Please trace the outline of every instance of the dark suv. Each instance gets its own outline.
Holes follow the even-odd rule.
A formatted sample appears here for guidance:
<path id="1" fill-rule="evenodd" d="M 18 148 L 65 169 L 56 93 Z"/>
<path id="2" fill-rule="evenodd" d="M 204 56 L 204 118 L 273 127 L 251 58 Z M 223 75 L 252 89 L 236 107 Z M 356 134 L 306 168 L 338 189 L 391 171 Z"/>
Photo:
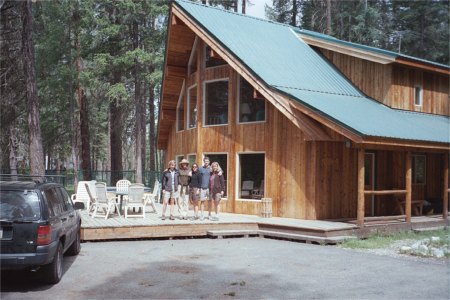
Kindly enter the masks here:
<path id="1" fill-rule="evenodd" d="M 81 220 L 80 215 L 74 207 L 68 194 L 62 185 L 53 183 L 44 183 L 9 181 L 0 181 L 0 266 L 2 270 L 15 269 L 41 270 L 44 275 L 43 279 L 49 283 L 58 283 L 62 277 L 63 265 L 63 253 L 70 255 L 77 255 L 80 251 L 80 234 Z"/>

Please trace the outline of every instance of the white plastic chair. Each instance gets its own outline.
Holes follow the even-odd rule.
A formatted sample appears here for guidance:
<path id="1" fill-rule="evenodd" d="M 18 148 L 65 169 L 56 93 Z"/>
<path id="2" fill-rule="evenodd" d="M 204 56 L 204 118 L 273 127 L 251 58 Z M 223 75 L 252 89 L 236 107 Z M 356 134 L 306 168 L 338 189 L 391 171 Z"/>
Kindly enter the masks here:
<path id="1" fill-rule="evenodd" d="M 116 184 L 116 191 L 119 192 L 128 192 L 128 187 L 130 186 L 131 182 L 127 180 L 123 179 L 124 180 L 119 180 Z"/>
<path id="2" fill-rule="evenodd" d="M 84 203 L 85 207 L 89 213 L 91 209 L 91 198 L 90 198 L 86 189 L 86 185 L 87 183 L 89 187 L 91 192 L 92 197 L 95 198 L 95 182 L 97 181 L 79 181 L 77 186 L 76 193 L 71 195 L 72 202 L 75 203 L 79 202 Z"/>
<path id="3" fill-rule="evenodd" d="M 244 196 L 251 196 L 251 191 L 253 190 L 254 186 L 254 181 L 243 181 L 242 186 L 241 193 L 241 197 Z"/>
<path id="4" fill-rule="evenodd" d="M 140 217 L 140 214 L 136 214 L 128 215 L 128 210 L 134 208 L 142 209 L 142 217 L 145 218 L 145 206 L 144 189 L 144 185 L 142 184 L 131 184 L 128 188 L 128 198 L 125 203 L 124 209 L 125 213 L 125 218 L 132 217 Z"/>
<path id="5" fill-rule="evenodd" d="M 95 184 L 95 188 L 97 197 L 96 196 L 92 217 L 94 218 L 96 217 L 98 212 L 102 210 L 105 215 L 105 219 L 107 219 L 109 215 L 109 214 L 114 212 L 115 208 L 118 213 L 121 217 L 119 208 L 115 197 L 111 198 L 107 195 L 106 183 L 102 182 L 99 182 Z"/>
<path id="6" fill-rule="evenodd" d="M 153 212 L 156 213 L 157 213 L 156 204 L 156 200 L 159 199 L 160 193 L 160 184 L 158 180 L 155 180 L 155 183 L 152 192 L 147 192 L 144 194 L 145 198 L 145 208 L 148 204 L 149 205 L 153 208 Z"/>

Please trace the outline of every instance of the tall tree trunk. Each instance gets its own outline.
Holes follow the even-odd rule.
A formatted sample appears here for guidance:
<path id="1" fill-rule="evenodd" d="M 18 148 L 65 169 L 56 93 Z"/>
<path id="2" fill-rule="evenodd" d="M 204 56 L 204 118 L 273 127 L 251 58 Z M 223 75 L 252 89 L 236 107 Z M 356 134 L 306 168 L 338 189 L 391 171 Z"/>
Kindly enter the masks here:
<path id="1" fill-rule="evenodd" d="M 15 122 L 14 122 L 10 125 L 9 136 L 9 141 L 10 139 L 9 146 L 10 151 L 9 160 L 9 164 L 10 174 L 14 175 L 18 175 L 17 168 L 18 164 L 17 159 L 18 144 L 17 135 L 17 131 Z M 17 176 L 16 178 L 13 178 L 13 180 L 16 180 Z"/>
<path id="2" fill-rule="evenodd" d="M 331 31 L 331 0 L 327 0 L 326 15 L 327 22 L 326 23 L 326 33 L 329 35 L 331 35 L 332 32 Z"/>
<path id="3" fill-rule="evenodd" d="M 291 25 L 295 27 L 297 26 L 297 21 L 298 9 L 298 5 L 297 0 L 293 0 L 292 10 Z"/>
<path id="4" fill-rule="evenodd" d="M 123 112 L 120 103 L 120 99 L 113 99 L 110 104 L 110 127 L 111 125 L 110 134 L 110 141 L 111 163 L 111 184 L 115 185 L 117 181 L 123 178 L 123 174 L 122 173 L 123 169 L 122 156 L 122 143 L 123 121 Z M 119 83 L 121 79 L 121 73 L 117 70 L 113 70 L 113 84 Z"/>
<path id="5" fill-rule="evenodd" d="M 23 9 L 22 16 L 22 22 L 23 26 L 22 31 L 22 48 L 24 68 L 24 73 L 26 80 L 26 93 L 28 113 L 29 146 L 30 165 L 31 169 L 31 175 L 41 176 L 45 175 L 44 164 L 44 156 L 42 142 L 40 123 L 39 102 L 37 90 L 34 47 L 32 35 L 32 17 L 31 0 L 25 0 L 22 5 Z"/>
<path id="6" fill-rule="evenodd" d="M 136 174 L 135 182 L 139 183 L 143 182 L 142 170 L 143 172 L 142 163 L 142 142 L 143 136 L 142 119 L 144 119 L 143 113 L 145 114 L 142 103 L 141 87 L 140 76 L 139 63 L 137 59 L 135 59 L 134 73 L 135 81 L 135 146 Z M 133 48 L 138 50 L 139 44 L 139 26 L 136 20 L 133 24 Z"/>
<path id="7" fill-rule="evenodd" d="M 157 171 L 156 156 L 156 141 L 155 118 L 155 106 L 154 85 L 150 84 L 148 91 L 149 91 L 149 155 L 149 169 L 153 171 Z"/>
<path id="8" fill-rule="evenodd" d="M 242 4 L 241 11 L 242 14 L 246 14 L 246 0 L 242 0 Z"/>

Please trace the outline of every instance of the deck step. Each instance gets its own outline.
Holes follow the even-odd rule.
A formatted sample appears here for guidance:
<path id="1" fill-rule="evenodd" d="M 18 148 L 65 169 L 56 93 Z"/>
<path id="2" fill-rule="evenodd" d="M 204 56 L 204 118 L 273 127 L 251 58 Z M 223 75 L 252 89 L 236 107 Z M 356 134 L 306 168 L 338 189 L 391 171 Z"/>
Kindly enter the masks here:
<path id="1" fill-rule="evenodd" d="M 255 235 L 255 236 L 259 235 L 259 230 L 211 230 L 207 231 L 207 236 L 214 237 L 216 237 L 220 239 L 224 237 L 239 236 L 249 237 L 251 235 Z"/>
<path id="2" fill-rule="evenodd" d="M 306 235 L 291 233 L 269 230 L 211 230 L 207 231 L 207 236 L 216 237 L 220 239 L 224 237 L 237 237 L 239 236 L 248 237 L 252 236 L 267 237 L 286 239 L 300 241 L 308 243 L 329 244 L 337 244 L 342 242 L 348 239 L 354 239 L 357 237 L 351 236 L 322 237 Z"/>
<path id="3" fill-rule="evenodd" d="M 351 236 L 346 236 L 324 237 L 320 237 L 316 236 L 306 235 L 291 233 L 282 232 L 269 230 L 259 230 L 259 237 L 268 237 L 286 239 L 300 241 L 308 243 L 312 243 L 312 242 L 320 244 L 337 244 L 342 242 L 348 239 L 354 239 L 357 237 Z"/>

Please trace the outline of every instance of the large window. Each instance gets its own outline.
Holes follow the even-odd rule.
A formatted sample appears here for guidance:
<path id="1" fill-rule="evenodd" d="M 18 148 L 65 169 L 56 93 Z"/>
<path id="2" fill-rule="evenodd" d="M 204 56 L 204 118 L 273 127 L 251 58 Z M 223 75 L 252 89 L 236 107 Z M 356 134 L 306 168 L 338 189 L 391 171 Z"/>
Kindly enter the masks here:
<path id="1" fill-rule="evenodd" d="M 205 48 L 205 68 L 223 65 L 227 63 L 223 60 L 223 59 L 219 57 L 215 57 L 211 54 L 213 54 L 211 47 L 207 46 Z"/>
<path id="2" fill-rule="evenodd" d="M 412 169 L 413 183 L 416 184 L 425 184 L 426 182 L 426 156 L 424 155 L 413 155 L 412 158 Z"/>
<path id="3" fill-rule="evenodd" d="M 204 125 L 222 125 L 228 123 L 228 80 L 218 80 L 220 81 L 206 82 L 205 85 L 205 96 L 204 109 L 205 113 L 204 118 Z"/>
<path id="4" fill-rule="evenodd" d="M 195 85 L 188 90 L 188 128 L 195 128 L 197 125 L 197 89 Z"/>
<path id="5" fill-rule="evenodd" d="M 209 157 L 210 161 L 210 165 L 214 162 L 218 162 L 222 170 L 225 182 L 225 184 L 228 188 L 227 182 L 227 178 L 228 160 L 228 155 L 225 153 L 204 153 L 204 157 Z M 227 190 L 223 197 L 226 198 L 227 196 Z M 202 162 L 199 164 L 201 165 L 204 163 Z"/>
<path id="6" fill-rule="evenodd" d="M 176 161 L 176 165 L 175 168 L 178 169 L 179 169 L 179 165 L 182 159 L 184 159 L 184 155 L 177 155 L 175 161 Z"/>
<path id="7" fill-rule="evenodd" d="M 184 130 L 184 123 L 185 117 L 184 119 L 185 114 L 184 105 L 184 82 L 183 84 L 180 95 L 178 100 L 176 114 L 176 130 L 179 131 L 180 131 Z"/>
<path id="8" fill-rule="evenodd" d="M 254 92 L 254 88 L 244 79 L 240 76 L 239 89 L 239 98 L 238 115 L 238 119 L 240 123 L 249 122 L 258 122 L 265 121 L 266 115 L 265 108 L 266 106 L 264 98 L 255 98 Z"/>
<path id="9" fill-rule="evenodd" d="M 265 153 L 248 153 L 243 154 L 238 154 L 238 199 L 260 199 L 264 197 L 265 181 Z"/>

